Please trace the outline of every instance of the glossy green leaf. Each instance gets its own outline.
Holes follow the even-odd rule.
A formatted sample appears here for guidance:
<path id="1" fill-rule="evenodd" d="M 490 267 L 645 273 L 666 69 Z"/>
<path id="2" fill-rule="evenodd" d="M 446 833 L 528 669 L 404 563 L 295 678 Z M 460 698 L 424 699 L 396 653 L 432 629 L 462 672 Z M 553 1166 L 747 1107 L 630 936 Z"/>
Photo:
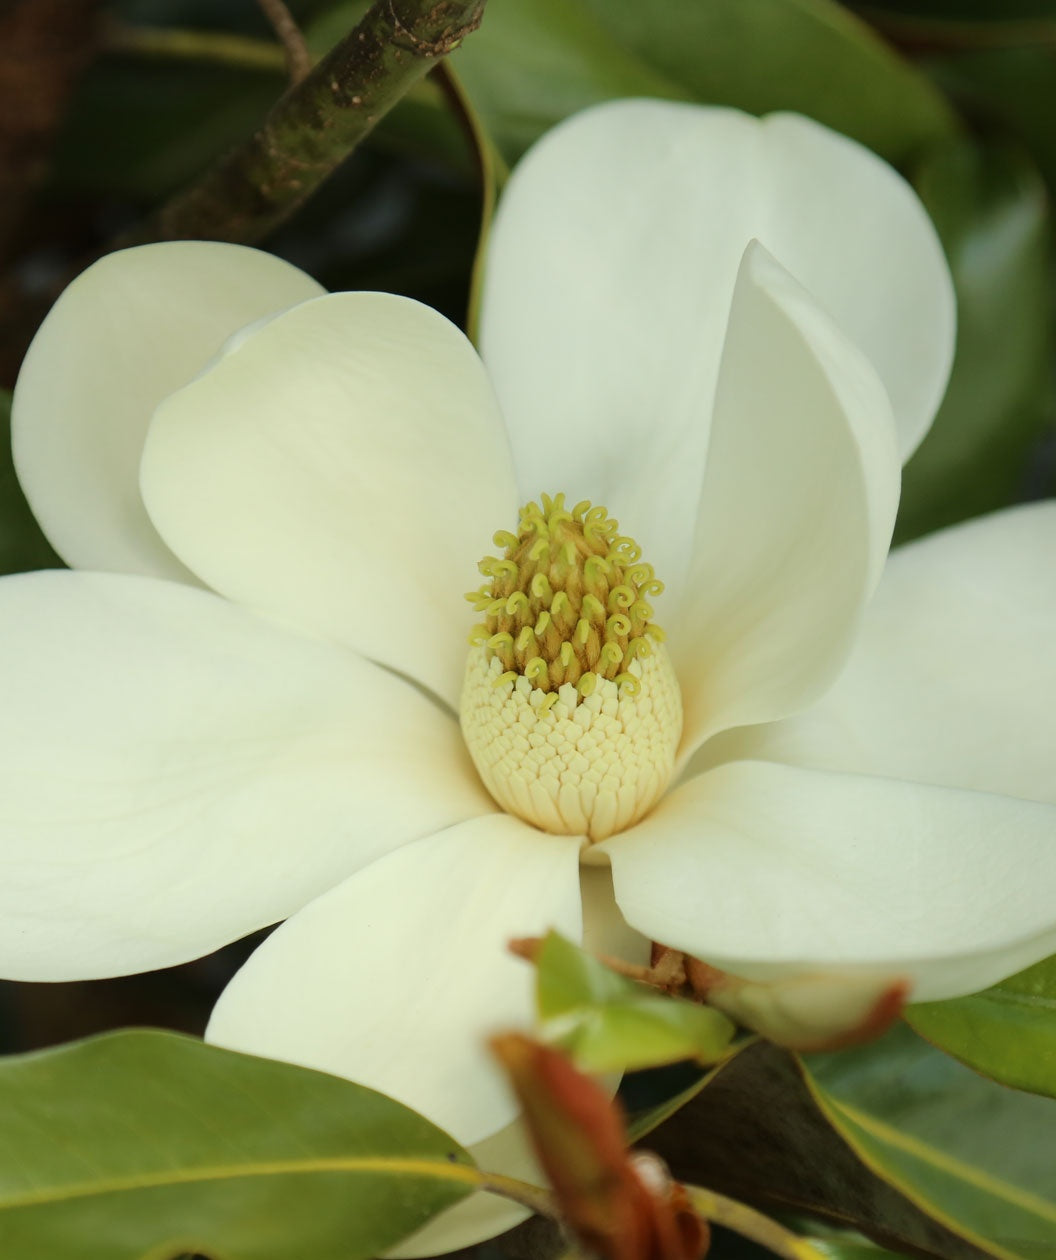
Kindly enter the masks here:
<path id="1" fill-rule="evenodd" d="M 29 508 L 17 479 L 11 457 L 10 426 L 11 394 L 0 388 L 0 575 L 49 567 L 61 566 L 61 562 L 44 537 Z"/>
<path id="2" fill-rule="evenodd" d="M 338 1078 L 205 1045 L 195 1039 L 154 1031 L 125 1031 L 42 1052 L 0 1060 L 0 1254 L 7 1260 L 75 1257 L 79 1260 L 159 1260 L 185 1252 L 204 1252 L 233 1260 L 286 1260 L 292 1256 L 339 1260 L 373 1256 L 473 1190 L 480 1178 L 465 1152 L 432 1124 L 389 1098 Z"/>
<path id="3" fill-rule="evenodd" d="M 668 1160 L 677 1178 L 702 1182 L 723 1193 L 767 1209 L 804 1212 L 855 1229 L 893 1251 L 916 1251 L 957 1260 L 986 1254 L 1045 1256 L 1056 1241 L 1056 1208 L 1043 1199 L 1043 1182 L 1054 1175 L 1052 1109 L 1049 1101 L 1013 1093 L 980 1078 L 903 1029 L 866 1048 L 810 1058 L 810 1067 L 768 1043 L 756 1043 L 717 1069 L 693 1100 L 652 1134 L 648 1144 Z M 999 1165 L 1006 1156 L 1036 1163 L 1029 1177 L 1011 1183 Z M 893 1097 L 902 1098 L 902 1106 L 888 1105 Z"/>
<path id="4" fill-rule="evenodd" d="M 578 108 L 617 96 L 645 95 L 731 105 L 756 113 L 782 109 L 802 112 L 857 138 L 895 162 L 905 161 L 928 143 L 952 132 L 955 124 L 947 103 L 926 78 L 897 56 L 869 27 L 832 0 L 665 0 L 665 4 L 644 4 L 639 0 L 489 0 L 482 26 L 453 59 L 470 94 L 507 160 L 514 161 L 542 131 Z"/>
<path id="5" fill-rule="evenodd" d="M 909 1006 L 904 1017 L 925 1038 L 973 1068 L 1005 1084 L 1056 1098 L 1056 957 L 1045 960 L 987 990 L 961 999 Z"/>
<path id="6" fill-rule="evenodd" d="M 574 112 L 608 99 L 630 96 L 692 99 L 688 90 L 656 70 L 617 40 L 580 0 L 489 0 L 481 27 L 451 60 L 491 135 L 506 160 L 512 163 L 547 129 Z"/>
<path id="7" fill-rule="evenodd" d="M 760 1041 L 718 1069 L 693 1100 L 649 1137 L 648 1145 L 667 1161 L 677 1179 L 695 1181 L 766 1210 L 805 1213 L 857 1230 L 897 1251 L 919 1251 L 953 1260 L 979 1260 L 980 1250 L 940 1223 L 862 1163 L 822 1114 L 804 1081 L 801 1068 L 792 1054 Z"/>
<path id="8" fill-rule="evenodd" d="M 1053 412 L 1049 366 L 1053 328 L 1048 283 L 1050 218 L 1045 190 L 1033 166 L 1017 151 L 1002 147 L 977 148 L 963 141 L 937 147 L 917 170 L 916 185 L 942 236 L 954 277 L 958 303 L 958 336 L 955 363 L 946 397 L 928 437 L 906 467 L 896 540 L 901 541 L 1004 505 L 1018 497 L 1036 440 Z"/>
<path id="9" fill-rule="evenodd" d="M 1056 1255 L 1056 1101 L 1007 1090 L 947 1057 L 902 1025 L 878 1043 L 838 1054 L 809 1056 L 810 1086 L 834 1125 L 874 1169 L 937 1216 L 999 1255 Z"/>
<path id="10" fill-rule="evenodd" d="M 537 957 L 537 1003 L 545 1037 L 569 1052 L 581 1068 L 594 1072 L 615 1071 L 654 1066 L 690 1058 L 710 1064 L 721 1058 L 733 1038 L 735 1027 L 723 1014 L 710 1008 L 666 996 L 619 975 L 553 931 L 545 939 Z"/>

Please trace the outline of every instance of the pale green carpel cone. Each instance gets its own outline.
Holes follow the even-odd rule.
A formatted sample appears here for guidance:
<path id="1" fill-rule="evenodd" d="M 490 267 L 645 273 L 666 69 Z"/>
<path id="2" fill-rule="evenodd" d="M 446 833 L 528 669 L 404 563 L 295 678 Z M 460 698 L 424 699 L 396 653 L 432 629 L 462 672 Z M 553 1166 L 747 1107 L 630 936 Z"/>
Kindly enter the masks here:
<path id="1" fill-rule="evenodd" d="M 473 630 L 461 700 L 461 724 L 469 751 L 488 790 L 503 808 L 543 830 L 601 840 L 632 825 L 654 804 L 669 783 L 682 725 L 680 690 L 649 601 L 664 590 L 633 540 L 618 534 L 618 523 L 602 508 L 585 501 L 567 509 L 563 494 L 523 507 L 516 534 L 501 529 L 493 539 L 504 555 L 480 561 L 484 585 L 467 596 L 483 619 Z"/>

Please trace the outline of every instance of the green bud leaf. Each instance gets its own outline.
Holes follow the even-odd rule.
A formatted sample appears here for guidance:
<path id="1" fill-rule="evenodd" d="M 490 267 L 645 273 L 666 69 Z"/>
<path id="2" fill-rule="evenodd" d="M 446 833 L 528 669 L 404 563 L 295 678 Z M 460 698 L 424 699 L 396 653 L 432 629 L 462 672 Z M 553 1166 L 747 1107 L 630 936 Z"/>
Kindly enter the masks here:
<path id="1" fill-rule="evenodd" d="M 707 1064 L 717 1062 L 725 1053 L 736 1031 L 732 1022 L 716 1010 L 681 999 L 665 996 L 635 981 L 624 978 L 553 931 L 545 939 L 535 959 L 538 968 L 537 1001 L 545 1038 L 567 1050 L 583 1070 L 596 1072 L 629 1070 L 691 1059 Z"/>

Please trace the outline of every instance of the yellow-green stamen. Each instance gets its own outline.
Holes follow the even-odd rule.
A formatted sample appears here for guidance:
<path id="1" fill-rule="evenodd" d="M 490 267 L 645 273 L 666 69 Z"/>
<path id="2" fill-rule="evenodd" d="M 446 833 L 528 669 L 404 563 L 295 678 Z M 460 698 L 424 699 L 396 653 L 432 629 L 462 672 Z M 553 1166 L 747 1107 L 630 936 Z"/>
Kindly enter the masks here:
<path id="1" fill-rule="evenodd" d="M 516 535 L 502 529 L 494 535 L 494 543 L 505 551 L 502 557 L 486 557 L 478 567 L 486 582 L 466 597 L 485 618 L 474 629 L 470 639 L 500 661 L 503 671 L 527 677 L 534 687 L 548 693 L 570 682 L 583 694 L 589 694 L 598 676 L 635 689 L 639 682 L 630 669 L 631 661 L 644 658 L 665 635 L 652 620 L 653 609 L 648 600 L 664 590 L 649 564 L 641 562 L 638 544 L 618 533 L 618 524 L 604 508 L 583 500 L 568 510 L 564 494 L 541 496 L 541 506 L 533 501 L 522 509 Z"/>

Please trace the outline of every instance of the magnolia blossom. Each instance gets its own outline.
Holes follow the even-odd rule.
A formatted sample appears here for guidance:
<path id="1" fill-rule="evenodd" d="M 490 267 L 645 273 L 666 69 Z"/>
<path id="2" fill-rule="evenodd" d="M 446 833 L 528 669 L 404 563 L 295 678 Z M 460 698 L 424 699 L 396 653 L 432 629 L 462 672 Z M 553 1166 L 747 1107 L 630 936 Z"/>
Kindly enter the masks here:
<path id="1" fill-rule="evenodd" d="M 31 347 L 14 399 L 17 472 L 46 535 L 75 571 L 19 575 L 0 582 L 4 677 L 0 722 L 0 958 L 5 976 L 27 980 L 92 978 L 177 964 L 285 918 L 222 994 L 207 1036 L 222 1044 L 342 1074 L 400 1097 L 490 1157 L 516 1114 L 513 1099 L 484 1056 L 483 1034 L 531 1018 L 531 974 L 504 942 L 550 929 L 633 958 L 654 939 L 746 980 L 904 978 L 922 1000 L 980 989 L 1056 949 L 1053 597 L 1056 507 L 1029 506 L 955 528 L 888 556 L 901 464 L 926 432 L 949 374 L 954 324 L 950 279 L 932 226 L 908 185 L 871 153 L 801 117 L 620 101 L 578 115 L 543 139 L 514 174 L 500 207 L 488 255 L 480 358 L 458 329 L 420 303 L 380 293 L 323 294 L 312 279 L 267 254 L 208 242 L 155 245 L 106 257 L 67 289 Z M 422 1250 L 468 1240 L 471 1226 L 410 1244 Z"/>

